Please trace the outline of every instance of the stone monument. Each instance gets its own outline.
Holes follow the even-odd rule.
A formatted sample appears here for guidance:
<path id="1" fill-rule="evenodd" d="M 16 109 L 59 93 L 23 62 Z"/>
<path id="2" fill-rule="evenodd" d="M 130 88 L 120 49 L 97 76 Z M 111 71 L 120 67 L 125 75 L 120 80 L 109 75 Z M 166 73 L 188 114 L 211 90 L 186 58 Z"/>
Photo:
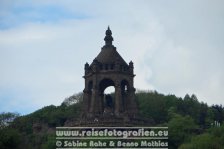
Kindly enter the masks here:
<path id="1" fill-rule="evenodd" d="M 121 57 L 116 48 L 112 43 L 113 41 L 112 32 L 109 27 L 106 31 L 106 35 L 104 39 L 105 43 L 100 52 L 91 64 L 86 63 L 84 67 L 85 73 L 83 77 L 85 80 L 85 87 L 83 91 L 83 103 L 80 120 L 76 120 L 76 125 L 85 126 L 134 126 L 140 124 L 144 124 L 146 121 L 138 117 L 138 110 L 135 96 L 134 79 L 135 76 L 133 62 L 131 61 L 127 64 L 123 58 Z M 105 95 L 105 88 L 112 86 L 115 88 L 115 92 L 112 97 L 112 95 Z"/>

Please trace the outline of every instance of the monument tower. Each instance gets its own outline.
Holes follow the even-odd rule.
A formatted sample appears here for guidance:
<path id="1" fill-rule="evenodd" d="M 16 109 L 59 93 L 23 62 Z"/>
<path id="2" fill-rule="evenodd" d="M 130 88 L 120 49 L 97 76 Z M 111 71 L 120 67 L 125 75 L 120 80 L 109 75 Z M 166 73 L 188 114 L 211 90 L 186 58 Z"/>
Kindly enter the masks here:
<path id="1" fill-rule="evenodd" d="M 107 28 L 105 39 L 104 37 L 105 44 L 102 48 L 101 51 L 93 61 L 91 64 L 86 63 L 84 67 L 85 71 L 85 75 L 83 77 L 85 80 L 85 87 L 83 91 L 84 95 L 83 96 L 83 117 L 87 118 L 96 118 L 105 117 L 110 116 L 108 117 L 122 118 L 126 117 L 127 118 L 132 118 L 136 116 L 137 112 L 137 107 L 135 99 L 134 76 L 135 78 L 134 72 L 134 68 L 132 60 L 127 64 L 117 51 L 115 46 L 112 45 L 113 40 L 112 33 L 109 27 Z M 104 92 L 106 88 L 112 86 L 116 89 L 113 97 L 105 94 Z"/>

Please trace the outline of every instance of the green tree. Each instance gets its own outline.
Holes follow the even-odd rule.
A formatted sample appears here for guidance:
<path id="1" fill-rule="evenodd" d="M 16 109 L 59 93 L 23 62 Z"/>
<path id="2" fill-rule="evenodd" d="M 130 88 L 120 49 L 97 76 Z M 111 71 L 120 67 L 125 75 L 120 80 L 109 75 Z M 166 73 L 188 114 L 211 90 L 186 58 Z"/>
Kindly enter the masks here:
<path id="1" fill-rule="evenodd" d="M 156 92 L 139 92 L 137 95 L 138 104 L 139 106 L 140 114 L 147 118 L 153 118 L 157 124 L 166 122 L 167 118 L 166 100 L 165 102 L 164 98 L 164 95 L 160 94 L 159 94 Z"/>
<path id="2" fill-rule="evenodd" d="M 206 132 L 200 135 L 195 136 L 187 143 L 182 144 L 179 148 L 180 149 L 223 149 L 224 147 L 224 133 L 223 135 L 224 129 L 224 125 L 223 125 L 220 127 L 212 128 L 210 129 Z"/>
<path id="3" fill-rule="evenodd" d="M 189 116 L 182 116 L 178 114 L 172 113 L 174 114 L 168 114 L 173 116 L 172 117 L 168 123 L 169 133 L 169 148 L 179 148 L 177 147 L 185 141 L 188 140 L 190 140 L 191 136 L 195 134 L 195 130 L 198 128 L 196 124 L 194 123 L 193 119 Z"/>
<path id="4" fill-rule="evenodd" d="M 17 130 L 10 128 L 3 128 L 5 129 L 0 129 L 0 148 L 3 149 L 11 149 L 18 148 L 19 145 L 21 140 L 21 136 Z"/>

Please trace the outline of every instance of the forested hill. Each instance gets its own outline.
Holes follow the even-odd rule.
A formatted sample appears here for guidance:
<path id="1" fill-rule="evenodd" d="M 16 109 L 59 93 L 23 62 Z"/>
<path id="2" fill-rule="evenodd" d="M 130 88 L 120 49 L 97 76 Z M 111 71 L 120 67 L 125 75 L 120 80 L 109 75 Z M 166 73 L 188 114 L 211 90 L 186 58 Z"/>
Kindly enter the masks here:
<path id="1" fill-rule="evenodd" d="M 158 93 L 155 91 L 137 91 L 136 96 L 140 115 L 154 120 L 156 126 L 168 126 L 169 130 L 169 148 L 192 149 L 190 148 L 202 149 L 223 149 L 224 145 L 224 107 L 221 105 L 215 105 L 209 106 L 205 103 L 199 101 L 195 95 L 186 95 L 183 99 L 179 98 L 174 95 L 165 95 Z M 66 122 L 71 119 L 74 119 L 79 116 L 81 104 L 82 104 L 82 93 L 78 93 L 68 98 L 59 106 L 50 105 L 25 116 L 20 116 L 14 113 L 0 113 L 0 148 L 3 149 L 21 148 L 34 149 L 55 149 L 55 127 L 64 126 Z"/>

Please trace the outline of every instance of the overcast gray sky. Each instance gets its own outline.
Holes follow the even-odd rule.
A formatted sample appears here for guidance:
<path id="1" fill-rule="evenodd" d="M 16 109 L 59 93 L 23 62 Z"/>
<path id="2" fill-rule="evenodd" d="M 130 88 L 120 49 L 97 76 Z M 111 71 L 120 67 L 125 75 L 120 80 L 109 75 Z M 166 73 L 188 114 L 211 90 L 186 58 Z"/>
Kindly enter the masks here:
<path id="1" fill-rule="evenodd" d="M 183 97 L 187 94 L 196 94 L 199 100 L 211 104 L 224 104 L 224 48 L 224 8 L 224 1 L 220 0 L 189 0 L 185 1 L 173 0 L 115 0 L 111 1 L 97 0 L 93 1 L 89 0 L 76 1 L 72 0 L 40 0 L 32 1 L 22 0 L 18 1 L 10 0 L 0 0 L 0 108 L 0 112 L 7 111 L 25 114 L 32 112 L 40 108 L 51 104 L 58 105 L 67 97 L 75 93 L 82 91 L 84 87 L 83 70 L 85 62 L 91 63 L 100 51 L 104 44 L 103 40 L 107 26 L 110 25 L 114 39 L 114 44 L 121 55 L 128 62 L 133 59 L 135 70 L 135 86 L 137 89 L 152 90 L 156 90 L 161 93 L 168 94 L 174 94 L 179 97 Z"/>

